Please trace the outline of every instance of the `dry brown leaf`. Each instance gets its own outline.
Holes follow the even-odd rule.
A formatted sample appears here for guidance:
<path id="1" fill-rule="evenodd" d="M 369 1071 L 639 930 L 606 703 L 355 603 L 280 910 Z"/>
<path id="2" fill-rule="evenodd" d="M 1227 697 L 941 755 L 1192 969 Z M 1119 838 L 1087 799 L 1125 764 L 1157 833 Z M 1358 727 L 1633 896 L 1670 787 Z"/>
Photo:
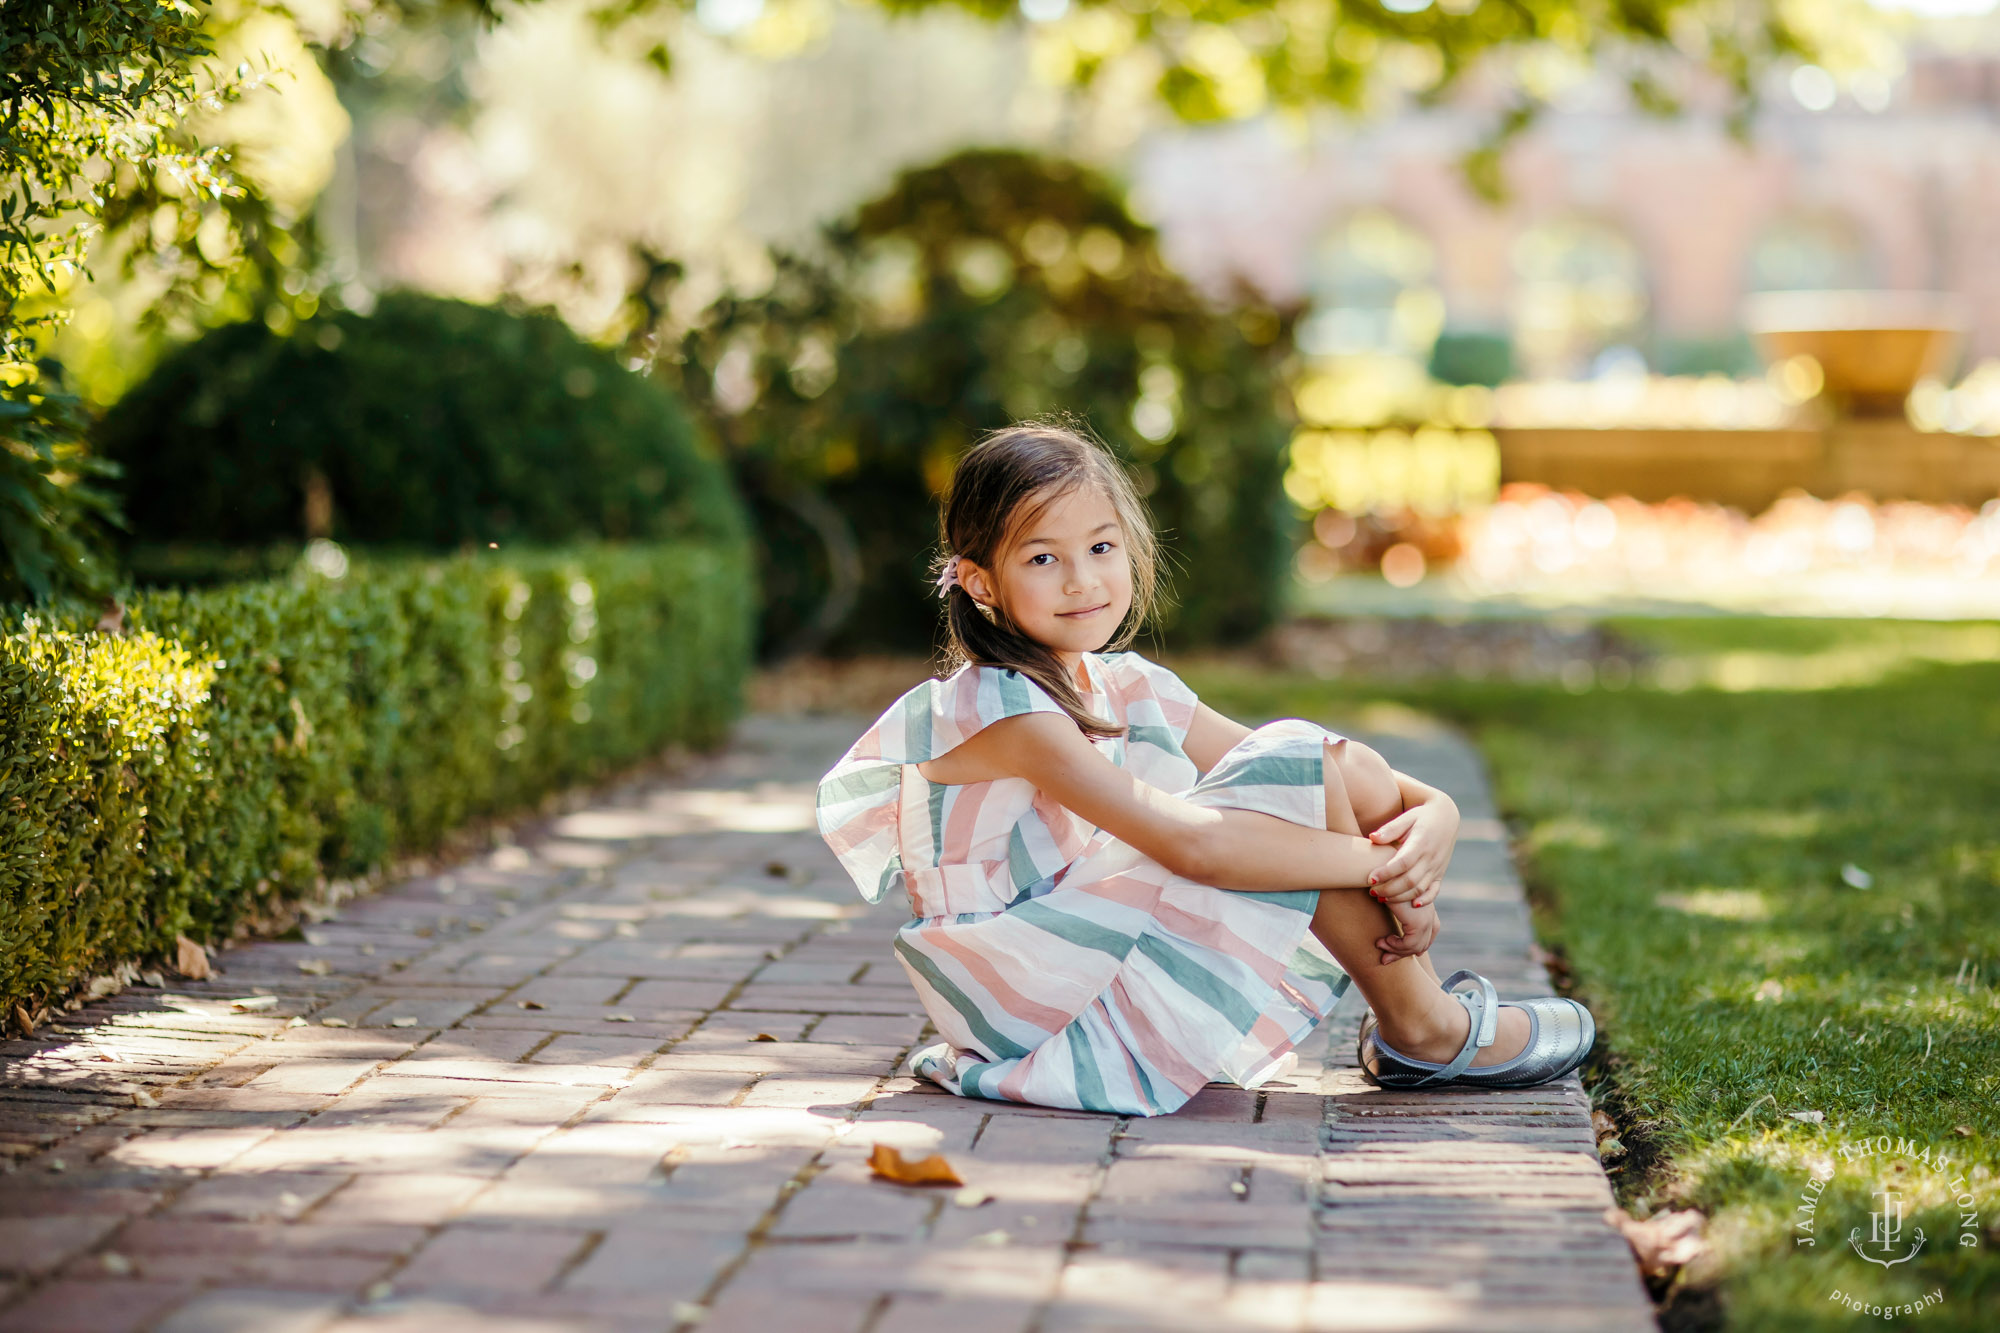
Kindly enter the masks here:
<path id="1" fill-rule="evenodd" d="M 1617 1124 L 1611 1116 L 1602 1110 L 1592 1109 L 1591 1120 L 1595 1137 L 1599 1139 L 1616 1136 L 1618 1132 Z"/>
<path id="2" fill-rule="evenodd" d="M 775 1042 L 779 1039 L 769 1033 L 759 1032 L 750 1039 L 753 1042 Z"/>
<path id="3" fill-rule="evenodd" d="M 1693 1208 L 1659 1213 L 1643 1220 L 1635 1218 L 1615 1204 L 1604 1211 L 1604 1218 L 1625 1236 L 1646 1276 L 1661 1277 L 1695 1260 L 1706 1249 L 1701 1232 L 1706 1219 L 1700 1211 Z"/>
<path id="4" fill-rule="evenodd" d="M 302 974 L 323 976 L 331 973 L 332 967 L 331 963 L 324 959 L 308 959 L 297 962 L 297 968 Z"/>
<path id="5" fill-rule="evenodd" d="M 1962 1124 L 1954 1127 L 1954 1134 L 1960 1137 L 1971 1137 L 1974 1132 L 1973 1128 L 1968 1124 Z"/>
<path id="6" fill-rule="evenodd" d="M 542 1010 L 546 1008 L 545 1004 L 539 1001 L 531 999 L 521 999 L 516 1002 L 518 1007 L 525 1010 Z"/>
<path id="7" fill-rule="evenodd" d="M 231 1001 L 232 1012 L 245 1013 L 267 1011 L 275 1008 L 279 998 L 274 995 L 257 995 Z"/>
<path id="8" fill-rule="evenodd" d="M 908 1185 L 946 1184 L 963 1187 L 964 1182 L 942 1155 L 933 1155 L 914 1161 L 907 1160 L 896 1148 L 878 1142 L 873 1148 L 868 1164 L 874 1174 L 898 1184 Z"/>
<path id="9" fill-rule="evenodd" d="M 183 976 L 191 980 L 202 980 L 210 977 L 211 967 L 205 948 L 183 934 L 176 937 L 176 970 Z"/>
<path id="10" fill-rule="evenodd" d="M 32 1016 L 24 1004 L 16 1003 L 13 1007 L 12 1013 L 14 1022 L 20 1035 L 24 1038 L 32 1039 L 35 1034 L 35 1029 Z"/>

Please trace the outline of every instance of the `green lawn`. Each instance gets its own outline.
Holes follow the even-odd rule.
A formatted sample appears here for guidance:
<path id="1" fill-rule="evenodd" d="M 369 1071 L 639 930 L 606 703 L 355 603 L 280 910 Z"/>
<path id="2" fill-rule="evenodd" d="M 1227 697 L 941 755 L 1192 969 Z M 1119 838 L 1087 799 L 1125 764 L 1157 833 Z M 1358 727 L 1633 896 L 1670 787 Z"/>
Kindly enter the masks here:
<path id="1" fill-rule="evenodd" d="M 1624 690 L 1317 680 L 1188 667 L 1191 685 L 1223 711 L 1339 718 L 1378 701 L 1423 709 L 1465 726 L 1485 752 L 1528 879 L 1542 941 L 1566 958 L 1577 996 L 1591 1007 L 1604 1033 L 1599 1060 L 1584 1072 L 1595 1101 L 1616 1117 L 1629 1152 L 1612 1176 L 1631 1211 L 1694 1205 L 1709 1215 L 1715 1263 L 1683 1272 L 1668 1308 L 1668 1328 L 1845 1329 L 1873 1320 L 1829 1300 L 1836 1288 L 1881 1306 L 1942 1290 L 1942 1303 L 1913 1317 L 1928 1329 L 2000 1329 L 2000 742 L 2000 626 L 1731 620 L 1618 623 L 1661 657 Z M 1847 1244 L 1855 1226 L 1866 1244 L 1883 1180 L 1894 1180 L 1905 1201 L 1900 1254 L 1922 1228 L 1926 1242 L 1915 1258 L 1891 1268 L 1865 1262 Z M 1838 1146 L 1882 1135 L 1912 1140 L 1952 1159 L 1946 1172 L 1843 1160 Z M 1816 1246 L 1797 1246 L 1794 1205 L 1829 1164 L 1838 1165 L 1814 1213 Z M 1964 1189 L 1976 1197 L 1976 1223 L 1951 1198 Z M 1821 1111 L 1823 1124 L 1788 1116 Z"/>

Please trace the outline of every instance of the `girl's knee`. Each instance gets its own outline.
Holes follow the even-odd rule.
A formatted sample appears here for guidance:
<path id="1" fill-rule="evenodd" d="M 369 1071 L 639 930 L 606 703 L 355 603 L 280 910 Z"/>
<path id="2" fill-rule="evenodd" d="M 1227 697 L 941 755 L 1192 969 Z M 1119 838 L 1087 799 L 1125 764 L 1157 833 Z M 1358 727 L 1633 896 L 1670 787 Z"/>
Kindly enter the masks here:
<path id="1" fill-rule="evenodd" d="M 1401 792 L 1392 769 L 1378 751 L 1358 741 L 1345 739 L 1327 747 L 1354 816 L 1362 832 L 1370 832 L 1403 811 Z"/>

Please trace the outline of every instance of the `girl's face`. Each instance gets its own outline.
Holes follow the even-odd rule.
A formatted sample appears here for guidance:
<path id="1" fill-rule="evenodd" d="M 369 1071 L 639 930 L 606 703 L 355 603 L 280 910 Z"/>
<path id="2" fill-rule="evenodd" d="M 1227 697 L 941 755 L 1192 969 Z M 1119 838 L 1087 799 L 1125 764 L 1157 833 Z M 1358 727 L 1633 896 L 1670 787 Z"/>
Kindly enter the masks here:
<path id="1" fill-rule="evenodd" d="M 1000 606 L 1023 632 L 1058 653 L 1076 654 L 1101 648 L 1123 622 L 1132 602 L 1132 575 L 1121 524 L 1109 499 L 1086 484 L 1051 502 L 1040 515 L 1013 533 L 991 571 L 967 564 L 960 575 L 970 594 L 982 603 Z"/>

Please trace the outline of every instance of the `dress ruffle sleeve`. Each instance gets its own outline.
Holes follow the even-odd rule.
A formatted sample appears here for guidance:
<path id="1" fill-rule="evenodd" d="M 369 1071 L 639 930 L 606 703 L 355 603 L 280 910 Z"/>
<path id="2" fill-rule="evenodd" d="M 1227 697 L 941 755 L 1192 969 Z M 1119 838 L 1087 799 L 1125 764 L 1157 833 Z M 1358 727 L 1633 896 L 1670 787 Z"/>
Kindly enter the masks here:
<path id="1" fill-rule="evenodd" d="M 898 825 L 898 803 L 903 786 L 902 767 L 943 756 L 994 722 L 1024 713 L 1051 712 L 1068 717 L 1066 710 L 1031 677 L 1012 669 L 970 663 L 946 679 L 926 681 L 903 695 L 867 730 L 820 781 L 816 797 L 816 818 L 822 835 L 867 902 L 878 902 L 897 884 L 904 869 Z"/>

